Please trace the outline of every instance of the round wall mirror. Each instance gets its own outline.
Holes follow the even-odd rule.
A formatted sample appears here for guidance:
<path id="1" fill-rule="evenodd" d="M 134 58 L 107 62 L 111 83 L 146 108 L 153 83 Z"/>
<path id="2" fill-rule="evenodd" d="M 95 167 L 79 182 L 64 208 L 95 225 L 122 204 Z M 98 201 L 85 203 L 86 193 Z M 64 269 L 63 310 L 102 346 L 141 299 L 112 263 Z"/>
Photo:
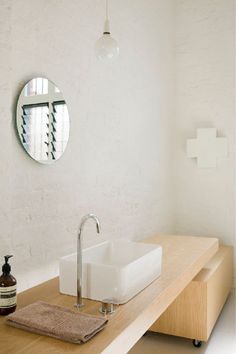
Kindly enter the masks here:
<path id="1" fill-rule="evenodd" d="M 47 164 L 51 164 L 60 158 L 64 152 L 69 138 L 69 117 L 67 105 L 59 88 L 53 83 L 45 78 L 38 77 L 33 79 L 26 83 L 19 96 L 17 105 L 16 122 L 18 132 L 21 143 L 26 152 L 35 160 L 40 163 Z"/>

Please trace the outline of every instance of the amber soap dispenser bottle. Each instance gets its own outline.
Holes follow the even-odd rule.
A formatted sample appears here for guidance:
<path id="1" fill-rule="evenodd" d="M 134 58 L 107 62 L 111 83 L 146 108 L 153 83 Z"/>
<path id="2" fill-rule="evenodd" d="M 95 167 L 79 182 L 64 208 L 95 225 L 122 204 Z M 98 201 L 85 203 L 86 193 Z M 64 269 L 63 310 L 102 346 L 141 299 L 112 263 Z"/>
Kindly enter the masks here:
<path id="1" fill-rule="evenodd" d="M 16 307 L 16 279 L 10 274 L 11 270 L 11 267 L 7 260 L 13 256 L 11 255 L 7 255 L 3 258 L 5 258 L 5 262 L 2 267 L 2 274 L 0 277 L 0 315 L 4 316 L 9 314 L 15 311 Z"/>

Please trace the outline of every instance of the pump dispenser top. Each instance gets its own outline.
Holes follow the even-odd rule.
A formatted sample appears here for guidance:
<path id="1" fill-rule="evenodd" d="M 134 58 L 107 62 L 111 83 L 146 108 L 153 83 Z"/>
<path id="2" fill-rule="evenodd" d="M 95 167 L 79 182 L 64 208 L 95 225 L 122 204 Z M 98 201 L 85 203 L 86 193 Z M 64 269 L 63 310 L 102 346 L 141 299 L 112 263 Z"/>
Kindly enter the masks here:
<path id="1" fill-rule="evenodd" d="M 5 258 L 5 264 L 3 264 L 2 269 L 3 274 L 9 275 L 11 271 L 11 267 L 9 263 L 8 262 L 9 258 L 13 257 L 13 255 L 7 255 L 3 257 Z"/>

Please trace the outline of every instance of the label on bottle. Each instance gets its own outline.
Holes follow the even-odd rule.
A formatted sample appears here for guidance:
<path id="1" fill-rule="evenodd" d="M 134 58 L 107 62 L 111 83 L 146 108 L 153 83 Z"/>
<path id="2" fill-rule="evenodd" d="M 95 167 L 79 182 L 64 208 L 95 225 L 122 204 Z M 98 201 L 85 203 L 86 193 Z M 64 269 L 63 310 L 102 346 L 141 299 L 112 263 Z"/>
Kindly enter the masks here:
<path id="1" fill-rule="evenodd" d="M 7 308 L 14 307 L 16 304 L 16 285 L 12 285 L 14 286 L 4 287 L 0 287 L 0 308 Z"/>

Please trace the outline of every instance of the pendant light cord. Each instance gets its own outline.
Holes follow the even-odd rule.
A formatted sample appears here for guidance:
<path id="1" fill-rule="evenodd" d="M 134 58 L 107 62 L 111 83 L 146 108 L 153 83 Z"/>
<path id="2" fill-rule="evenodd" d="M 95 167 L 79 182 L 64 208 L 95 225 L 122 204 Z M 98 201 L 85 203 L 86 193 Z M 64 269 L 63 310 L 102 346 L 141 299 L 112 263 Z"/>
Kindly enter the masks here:
<path id="1" fill-rule="evenodd" d="M 108 15 L 108 0 L 106 0 L 106 18 L 104 27 L 104 31 L 103 34 L 110 34 L 110 29 Z"/>
<path id="2" fill-rule="evenodd" d="M 108 0 L 106 0 L 106 20 L 108 20 Z"/>

